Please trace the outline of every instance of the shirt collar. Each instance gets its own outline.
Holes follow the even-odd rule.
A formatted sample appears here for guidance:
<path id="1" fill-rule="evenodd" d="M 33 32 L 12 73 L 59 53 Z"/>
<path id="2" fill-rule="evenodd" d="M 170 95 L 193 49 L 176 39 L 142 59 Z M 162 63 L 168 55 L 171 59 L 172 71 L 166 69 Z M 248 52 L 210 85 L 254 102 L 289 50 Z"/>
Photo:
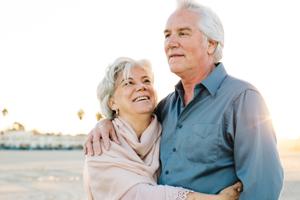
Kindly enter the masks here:
<path id="1" fill-rule="evenodd" d="M 218 89 L 223 81 L 227 75 L 227 73 L 222 63 L 218 63 L 214 69 L 202 82 L 203 86 L 204 85 L 211 95 L 215 95 Z"/>
<path id="2" fill-rule="evenodd" d="M 208 91 L 211 95 L 215 95 L 222 82 L 225 78 L 227 75 L 227 73 L 222 63 L 217 63 L 216 66 L 212 72 L 200 83 L 195 86 L 196 87 L 201 87 L 202 84 Z M 181 81 L 180 81 L 176 84 L 175 89 L 178 93 L 179 92 L 180 95 L 183 95 L 184 93 L 183 87 Z"/>

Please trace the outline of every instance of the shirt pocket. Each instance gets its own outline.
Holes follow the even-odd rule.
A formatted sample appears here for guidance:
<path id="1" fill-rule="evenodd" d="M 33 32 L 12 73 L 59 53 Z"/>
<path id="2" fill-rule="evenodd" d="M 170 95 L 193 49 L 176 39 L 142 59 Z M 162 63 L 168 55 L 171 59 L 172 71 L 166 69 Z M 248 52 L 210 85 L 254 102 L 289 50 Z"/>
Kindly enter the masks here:
<path id="1" fill-rule="evenodd" d="M 187 138 L 184 143 L 184 149 L 187 157 L 189 161 L 200 163 L 210 163 L 215 162 L 218 158 L 218 146 L 220 139 L 220 125 L 216 124 L 193 124 L 190 129 L 189 133 L 187 134 Z"/>

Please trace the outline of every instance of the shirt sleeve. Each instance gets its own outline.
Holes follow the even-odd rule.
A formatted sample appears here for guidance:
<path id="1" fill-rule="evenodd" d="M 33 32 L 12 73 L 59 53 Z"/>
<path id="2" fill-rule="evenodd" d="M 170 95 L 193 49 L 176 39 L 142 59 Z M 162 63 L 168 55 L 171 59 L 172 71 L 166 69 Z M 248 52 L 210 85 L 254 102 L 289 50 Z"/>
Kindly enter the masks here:
<path id="1" fill-rule="evenodd" d="M 241 193 L 240 200 L 257 199 L 262 199 L 277 200 L 279 197 L 283 182 L 283 172 L 277 149 L 276 138 L 269 113 L 262 97 L 256 90 L 247 90 L 236 99 L 233 105 L 233 115 L 234 137 L 234 155 L 236 171 L 238 178 L 243 182 L 243 192 Z"/>
<path id="2" fill-rule="evenodd" d="M 141 184 L 137 184 L 128 191 L 127 192 L 121 199 L 122 200 L 142 200 L 140 199 L 147 200 L 154 200 L 152 199 L 159 200 L 186 200 L 187 198 L 188 193 L 193 191 L 191 191 L 180 187 L 176 187 L 164 185 L 157 185 Z"/>

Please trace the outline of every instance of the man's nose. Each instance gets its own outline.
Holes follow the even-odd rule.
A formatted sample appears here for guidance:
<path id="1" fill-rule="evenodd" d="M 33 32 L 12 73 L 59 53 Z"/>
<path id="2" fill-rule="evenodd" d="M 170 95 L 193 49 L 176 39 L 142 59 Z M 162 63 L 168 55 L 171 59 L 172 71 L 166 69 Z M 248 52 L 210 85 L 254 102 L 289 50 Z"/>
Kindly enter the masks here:
<path id="1" fill-rule="evenodd" d="M 170 35 L 166 40 L 166 44 L 167 48 L 175 48 L 179 46 L 178 39 L 176 36 L 177 35 Z"/>

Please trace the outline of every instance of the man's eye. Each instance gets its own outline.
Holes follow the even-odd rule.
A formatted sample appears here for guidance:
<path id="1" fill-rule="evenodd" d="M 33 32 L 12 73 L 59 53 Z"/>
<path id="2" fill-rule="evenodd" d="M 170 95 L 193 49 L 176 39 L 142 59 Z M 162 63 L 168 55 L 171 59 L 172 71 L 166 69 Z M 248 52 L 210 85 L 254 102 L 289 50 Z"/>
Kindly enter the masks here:
<path id="1" fill-rule="evenodd" d="M 150 79 L 146 79 L 145 78 L 144 83 L 151 83 L 151 80 Z"/>
<path id="2" fill-rule="evenodd" d="M 169 34 L 165 34 L 165 39 L 169 37 L 171 35 Z"/>
<path id="3" fill-rule="evenodd" d="M 188 34 L 189 33 L 183 32 L 179 32 L 179 36 L 187 36 Z"/>

